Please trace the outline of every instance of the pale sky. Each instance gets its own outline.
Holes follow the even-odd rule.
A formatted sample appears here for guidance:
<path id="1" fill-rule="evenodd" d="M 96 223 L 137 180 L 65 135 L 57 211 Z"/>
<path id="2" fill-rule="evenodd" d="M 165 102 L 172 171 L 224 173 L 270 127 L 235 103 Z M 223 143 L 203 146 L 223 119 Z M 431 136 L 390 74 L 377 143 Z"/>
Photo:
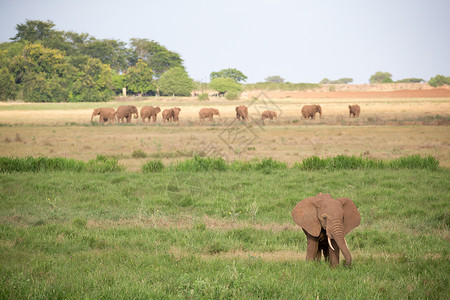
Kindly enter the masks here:
<path id="1" fill-rule="evenodd" d="M 370 76 L 378 71 L 390 72 L 395 80 L 413 77 L 428 80 L 438 74 L 450 76 L 450 0 L 381 0 L 375 1 L 353 0 L 228 0 L 217 1 L 197 0 L 186 1 L 178 0 L 126 0 L 79 0 L 75 1 L 55 0 L 0 0 L 0 42 L 6 42 L 16 34 L 15 26 L 28 20 L 52 20 L 58 30 L 87 33 L 99 39 L 112 38 L 128 43 L 131 38 L 144 38 L 157 41 L 172 51 L 179 53 L 190 76 L 196 80 L 208 81 L 211 72 L 227 68 L 236 68 L 248 76 L 248 83 L 263 81 L 267 76 L 278 75 L 291 82 L 307 82 L 316 83 L 325 78 L 335 80 L 344 77 L 354 78 L 354 83 L 368 83 Z"/>

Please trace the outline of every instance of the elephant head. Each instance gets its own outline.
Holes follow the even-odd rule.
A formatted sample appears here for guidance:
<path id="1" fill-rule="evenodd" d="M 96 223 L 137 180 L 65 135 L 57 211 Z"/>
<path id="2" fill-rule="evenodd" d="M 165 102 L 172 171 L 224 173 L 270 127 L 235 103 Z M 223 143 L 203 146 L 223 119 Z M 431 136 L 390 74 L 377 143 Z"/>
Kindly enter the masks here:
<path id="1" fill-rule="evenodd" d="M 322 117 L 322 110 L 320 105 L 316 105 L 316 112 L 319 112 L 320 116 L 321 119 Z"/>
<path id="2" fill-rule="evenodd" d="M 333 199 L 330 194 L 325 194 L 319 193 L 317 196 L 304 199 L 297 204 L 292 211 L 292 215 L 294 222 L 302 228 L 313 237 L 319 237 L 321 231 L 325 231 L 330 248 L 334 250 L 330 239 L 334 240 L 337 245 L 343 254 L 345 259 L 345 265 L 350 266 L 352 258 L 345 239 L 345 235 L 360 224 L 361 219 L 359 211 L 353 201 L 347 198 L 343 198 Z M 307 253 L 307 259 L 312 257 L 316 254 Z"/>
<path id="3" fill-rule="evenodd" d="M 131 113 L 136 115 L 133 117 L 136 119 L 139 117 L 138 110 L 136 106 L 130 106 Z"/>
<path id="4" fill-rule="evenodd" d="M 212 108 L 213 115 L 218 115 L 220 119 L 220 113 L 218 109 Z"/>
<path id="5" fill-rule="evenodd" d="M 97 108 L 96 110 L 95 108 L 91 116 L 91 122 L 93 121 L 93 117 L 99 115 L 101 111 L 101 108 Z"/>

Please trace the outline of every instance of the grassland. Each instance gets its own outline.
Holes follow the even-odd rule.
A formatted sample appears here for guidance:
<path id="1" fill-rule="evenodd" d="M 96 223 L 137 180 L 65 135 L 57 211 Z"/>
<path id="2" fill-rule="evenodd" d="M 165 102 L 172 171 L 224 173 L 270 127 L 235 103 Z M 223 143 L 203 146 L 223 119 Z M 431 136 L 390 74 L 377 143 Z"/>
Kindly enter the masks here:
<path id="1" fill-rule="evenodd" d="M 0 298 L 282 298 L 400 299 L 446 299 L 450 291 L 448 279 L 449 263 L 449 172 L 445 168 L 436 171 L 416 170 L 399 170 L 303 171 L 293 168 L 268 173 L 255 171 L 176 172 L 167 170 L 159 173 L 135 173 L 123 172 L 102 174 L 61 172 L 0 174 L 0 187 Z M 362 224 L 347 236 L 354 258 L 353 268 L 330 269 L 328 265 L 304 262 L 306 242 L 303 232 L 293 224 L 290 215 L 291 208 L 300 200 L 320 192 L 329 192 L 336 197 L 344 196 L 352 198 L 362 214 Z"/>
<path id="2" fill-rule="evenodd" d="M 36 104 L 4 103 L 0 105 L 0 156 L 66 157 L 85 161 L 87 165 L 99 155 L 114 157 L 126 170 L 99 174 L 94 167 L 90 172 L 29 172 L 0 173 L 0 298 L 69 298 L 137 298 L 366 299 L 448 299 L 449 289 L 450 162 L 449 99 L 384 99 L 353 99 L 320 99 L 324 112 L 324 119 L 306 121 L 299 118 L 301 106 L 311 102 L 307 99 L 278 99 L 262 102 L 260 109 L 269 104 L 283 112 L 279 120 L 262 124 L 257 117 L 257 109 L 249 111 L 255 119 L 247 126 L 233 121 L 234 105 L 252 103 L 248 101 L 193 101 L 189 99 L 167 99 L 156 103 L 151 99 L 126 103 L 182 108 L 180 124 L 143 124 L 139 120 L 130 125 L 99 125 L 90 123 L 90 113 L 99 104 Z M 329 192 L 335 197 L 349 197 L 355 202 L 362 215 L 362 222 L 347 238 L 353 257 L 353 267 L 332 269 L 325 263 L 305 262 L 306 240 L 302 231 L 291 221 L 290 212 L 297 201 L 320 192 Z M 293 165 L 310 156 L 329 157 L 339 154 L 387 160 L 414 154 L 431 155 L 440 161 L 438 170 L 374 169 L 305 171 Z M 167 166 L 191 158 L 197 154 L 208 156 L 219 155 L 231 161 L 270 157 L 287 164 L 288 168 L 239 171 L 181 171 L 175 168 L 165 168 L 157 172 L 142 173 L 140 168 L 149 161 L 160 160 Z M 210 124 L 200 124 L 195 114 L 202 106 L 219 107 L 223 119 Z M 363 111 L 360 119 L 348 119 L 346 105 L 359 102 Z M 99 105 L 116 107 L 122 103 L 115 102 Z"/>

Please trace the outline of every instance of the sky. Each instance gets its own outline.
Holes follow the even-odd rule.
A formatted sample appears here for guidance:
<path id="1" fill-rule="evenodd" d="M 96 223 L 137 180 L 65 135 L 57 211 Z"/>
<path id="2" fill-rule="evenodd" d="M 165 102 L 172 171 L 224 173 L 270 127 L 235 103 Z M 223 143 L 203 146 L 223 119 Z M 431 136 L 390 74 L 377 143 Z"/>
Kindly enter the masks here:
<path id="1" fill-rule="evenodd" d="M 393 80 L 415 77 L 427 80 L 439 74 L 450 77 L 450 0 L 311 0 L 307 1 L 299 0 L 146 0 L 78 0 L 74 1 L 58 0 L 0 0 L 0 42 L 8 42 L 16 33 L 16 25 L 31 20 L 53 21 L 57 30 L 87 33 L 99 39 L 111 38 L 128 43 L 131 38 L 144 38 L 156 41 L 172 51 L 179 53 L 190 76 L 198 81 L 207 82 L 211 72 L 234 67 L 248 76 L 248 84 L 263 81 L 269 76 L 278 75 L 290 82 L 318 83 L 323 79 L 353 78 L 355 84 L 368 83 L 371 75 L 378 71 L 391 73 Z"/>

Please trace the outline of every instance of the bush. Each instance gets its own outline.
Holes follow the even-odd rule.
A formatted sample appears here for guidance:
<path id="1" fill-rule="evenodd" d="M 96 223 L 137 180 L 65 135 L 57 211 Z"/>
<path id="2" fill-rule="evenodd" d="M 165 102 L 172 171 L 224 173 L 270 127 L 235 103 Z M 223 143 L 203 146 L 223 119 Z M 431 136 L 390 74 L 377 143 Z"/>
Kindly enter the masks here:
<path id="1" fill-rule="evenodd" d="M 436 76 L 430 79 L 428 83 L 432 86 L 435 87 L 441 86 L 445 84 L 450 85 L 450 77 L 448 77 L 441 75 L 436 75 Z"/>
<path id="2" fill-rule="evenodd" d="M 131 156 L 134 158 L 146 158 L 147 156 L 147 155 L 143 150 L 139 149 L 133 151 Z"/>
<path id="3" fill-rule="evenodd" d="M 164 169 L 164 165 L 162 161 L 160 160 L 151 160 L 153 161 L 149 161 L 142 166 L 142 169 L 143 173 L 150 173 L 159 172 L 163 170 Z"/>
<path id="4" fill-rule="evenodd" d="M 39 157 L 35 158 L 31 157 L 22 158 L 18 158 L 0 157 L 0 172 L 35 172 L 58 171 L 67 171 L 80 172 L 85 170 L 86 166 L 84 162 L 66 158 L 53 158 Z"/>
<path id="5" fill-rule="evenodd" d="M 224 171 L 228 169 L 228 165 L 226 161 L 222 158 L 206 157 L 201 157 L 195 154 L 194 158 L 185 160 L 176 164 L 174 167 L 175 170 L 180 171 L 211 171 L 215 170 L 220 171 Z"/>
<path id="6" fill-rule="evenodd" d="M 209 96 L 208 93 L 201 93 L 203 94 L 199 94 L 198 97 L 199 100 L 209 100 Z"/>
<path id="7" fill-rule="evenodd" d="M 119 172 L 124 170 L 124 167 L 119 165 L 117 160 L 116 158 L 103 155 L 98 155 L 95 159 L 88 161 L 86 169 L 89 172 L 98 172 L 102 173 L 109 172 Z"/>
<path id="8" fill-rule="evenodd" d="M 239 97 L 239 92 L 234 91 L 231 91 L 227 92 L 225 96 L 227 100 L 237 100 Z"/>

